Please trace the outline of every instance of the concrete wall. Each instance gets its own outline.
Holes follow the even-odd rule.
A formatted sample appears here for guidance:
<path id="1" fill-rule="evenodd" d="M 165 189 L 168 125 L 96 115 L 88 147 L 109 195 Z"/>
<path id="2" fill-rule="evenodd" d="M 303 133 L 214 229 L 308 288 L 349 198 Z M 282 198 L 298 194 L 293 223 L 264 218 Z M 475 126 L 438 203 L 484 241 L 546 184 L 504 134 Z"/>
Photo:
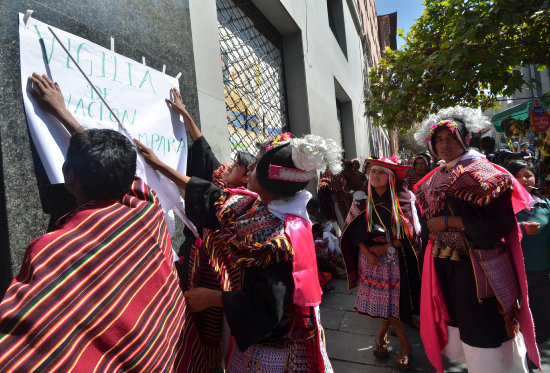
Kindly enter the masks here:
<path id="1" fill-rule="evenodd" d="M 190 1 L 189 5 L 193 43 L 195 47 L 194 56 L 194 65 L 196 73 L 196 81 L 199 111 L 199 120 L 201 124 L 201 131 L 210 144 L 214 153 L 218 156 L 221 161 L 229 161 L 230 156 L 229 137 L 227 125 L 223 79 L 221 65 L 221 54 L 219 41 L 216 5 L 216 0 L 202 0 L 200 1 Z"/>
<path id="2" fill-rule="evenodd" d="M 342 0 L 346 43 L 346 54 L 344 54 L 329 26 L 326 1 L 310 0 L 303 2 L 284 0 L 282 4 L 301 31 L 304 57 L 295 60 L 293 66 L 285 66 L 286 71 L 300 69 L 304 66 L 310 124 L 311 132 L 324 136 L 339 140 L 338 124 L 336 114 L 336 97 L 350 108 L 343 117 L 343 134 L 347 158 L 369 156 L 367 120 L 364 116 L 363 91 L 363 60 L 360 21 L 356 8 L 352 2 Z M 269 0 L 257 0 L 253 2 L 261 9 L 261 4 Z M 291 130 L 294 124 L 291 119 Z M 270 15 L 264 13 L 269 19 Z"/>
<path id="3" fill-rule="evenodd" d="M 509 108 L 520 104 L 530 100 L 534 97 L 539 97 L 548 92 L 550 92 L 550 69 L 546 69 L 542 71 L 538 71 L 535 65 L 531 65 L 520 68 L 520 70 L 525 79 L 535 79 L 541 83 L 535 87 L 531 88 L 525 85 L 522 89 L 518 91 L 512 96 L 510 100 L 502 101 L 500 109 L 492 109 L 484 111 L 484 114 L 490 118 L 494 115 Z"/>
<path id="4" fill-rule="evenodd" d="M 522 75 L 528 80 L 533 79 L 539 82 L 535 87 L 531 88 L 524 86 L 524 88 L 512 96 L 515 98 L 527 98 L 524 100 L 516 100 L 511 106 L 521 103 L 528 100 L 532 97 L 540 97 L 545 93 L 550 91 L 550 69 L 546 69 L 539 72 L 536 65 L 529 65 L 529 66 L 521 68 Z"/>
<path id="5" fill-rule="evenodd" d="M 376 7 L 376 0 L 357 0 L 358 7 L 361 19 L 363 34 L 365 35 L 366 41 L 370 48 L 369 53 L 371 60 L 370 64 L 376 68 L 381 55 L 381 51 L 378 37 L 379 35 Z"/>

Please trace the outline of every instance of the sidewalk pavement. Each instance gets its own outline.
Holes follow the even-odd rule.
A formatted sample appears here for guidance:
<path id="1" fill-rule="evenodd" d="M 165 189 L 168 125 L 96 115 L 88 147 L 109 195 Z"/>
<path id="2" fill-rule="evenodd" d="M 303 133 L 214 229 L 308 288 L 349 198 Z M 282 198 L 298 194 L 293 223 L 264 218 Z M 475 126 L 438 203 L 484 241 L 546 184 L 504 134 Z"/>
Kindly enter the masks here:
<path id="1" fill-rule="evenodd" d="M 389 335 L 391 356 L 383 361 L 375 358 L 372 351 L 375 338 L 379 325 L 379 321 L 359 314 L 353 310 L 355 299 L 355 291 L 348 291 L 346 281 L 333 279 L 330 284 L 335 290 L 325 292 L 320 306 L 322 323 L 325 330 L 328 354 L 334 369 L 335 373 L 378 372 L 382 373 L 399 372 L 395 362 L 396 355 L 399 351 L 399 340 L 394 336 Z M 413 348 L 413 356 L 410 372 L 435 372 L 424 351 L 418 330 L 407 326 L 407 334 Z M 543 347 L 541 355 L 543 361 L 542 372 L 550 372 L 550 342 L 546 342 Z M 446 372 L 467 372 L 466 365 L 449 361 L 444 358 Z"/>

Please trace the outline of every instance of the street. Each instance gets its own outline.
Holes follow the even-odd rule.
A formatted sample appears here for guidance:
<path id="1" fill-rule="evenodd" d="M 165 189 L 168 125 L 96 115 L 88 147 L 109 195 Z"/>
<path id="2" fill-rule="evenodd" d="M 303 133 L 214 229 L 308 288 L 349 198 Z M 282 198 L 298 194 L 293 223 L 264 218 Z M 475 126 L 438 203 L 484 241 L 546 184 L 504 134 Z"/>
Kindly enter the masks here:
<path id="1" fill-rule="evenodd" d="M 346 281 L 334 279 L 329 284 L 335 288 L 324 293 L 321 308 L 321 314 L 322 324 L 326 333 L 327 350 L 335 373 L 376 372 L 389 373 L 398 371 L 395 360 L 399 347 L 399 342 L 396 336 L 389 335 L 391 356 L 384 360 L 376 359 L 372 352 L 375 336 L 379 326 L 378 321 L 359 314 L 353 310 L 355 299 L 355 291 L 348 291 Z M 413 355 L 410 372 L 435 372 L 424 351 L 420 338 L 419 331 L 407 326 L 407 334 L 413 347 Z M 546 342 L 541 352 L 543 364 L 542 372 L 550 372 L 550 342 Z M 467 372 L 465 365 L 454 363 L 445 359 L 445 372 Z"/>

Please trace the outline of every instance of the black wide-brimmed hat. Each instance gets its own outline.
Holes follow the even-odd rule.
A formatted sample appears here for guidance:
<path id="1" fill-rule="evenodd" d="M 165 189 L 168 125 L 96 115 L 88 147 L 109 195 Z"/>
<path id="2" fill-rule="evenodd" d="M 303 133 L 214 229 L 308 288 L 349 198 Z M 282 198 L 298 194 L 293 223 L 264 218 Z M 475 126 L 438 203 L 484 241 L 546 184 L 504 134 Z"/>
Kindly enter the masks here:
<path id="1" fill-rule="evenodd" d="M 290 135 L 284 134 L 282 143 L 281 136 L 270 142 L 265 153 L 261 157 L 256 166 L 256 176 L 263 189 L 272 194 L 280 196 L 291 196 L 304 189 L 310 181 L 316 178 L 319 172 L 324 170 L 328 166 L 332 172 L 341 172 L 341 149 L 333 140 L 310 134 L 303 137 L 290 139 Z"/>
<path id="2" fill-rule="evenodd" d="M 292 149 L 289 142 L 270 148 L 260 159 L 256 167 L 256 176 L 261 186 L 268 192 L 277 195 L 286 196 L 290 196 L 305 188 L 309 182 L 317 176 L 317 172 L 315 169 L 307 171 L 297 168 L 292 159 Z"/>

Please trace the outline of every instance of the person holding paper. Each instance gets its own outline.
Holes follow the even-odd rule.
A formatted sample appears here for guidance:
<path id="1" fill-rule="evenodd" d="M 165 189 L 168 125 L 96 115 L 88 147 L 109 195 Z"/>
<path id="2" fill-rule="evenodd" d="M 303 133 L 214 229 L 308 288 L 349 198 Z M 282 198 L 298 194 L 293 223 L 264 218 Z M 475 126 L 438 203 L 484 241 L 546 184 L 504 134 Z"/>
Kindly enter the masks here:
<path id="1" fill-rule="evenodd" d="M 176 88 L 172 88 L 170 91 L 173 100 L 168 98 L 165 101 L 178 113 L 183 117 L 186 127 L 193 142 L 189 151 L 187 170 L 187 175 L 198 177 L 205 180 L 214 182 L 217 186 L 233 188 L 246 186 L 248 178 L 248 167 L 254 160 L 254 156 L 246 152 L 238 151 L 232 164 L 220 163 L 217 158 L 213 153 L 209 144 L 193 120 L 183 103 L 182 96 Z"/>
<path id="2" fill-rule="evenodd" d="M 250 153 L 239 151 L 230 165 L 220 162 L 214 154 L 209 144 L 195 123 L 183 102 L 182 96 L 176 88 L 171 88 L 170 93 L 172 99 L 168 98 L 165 101 L 171 108 L 182 116 L 188 132 L 193 142 L 188 152 L 187 175 L 200 178 L 212 182 L 220 187 L 237 188 L 244 188 L 248 180 L 248 167 L 255 159 Z M 198 266 L 198 254 L 192 245 L 199 246 L 201 240 L 197 241 L 189 227 L 185 227 L 184 232 L 185 239 L 178 252 L 180 259 L 177 266 L 181 281 L 182 290 L 186 290 L 189 285 L 189 269 Z M 202 264 L 203 280 L 212 287 L 217 282 L 214 278 L 208 267 Z M 208 323 L 216 319 L 221 323 L 221 318 L 210 314 Z M 196 229 L 201 239 L 203 234 L 202 227 L 197 225 Z M 207 324 L 205 328 L 212 329 Z"/>
<path id="3" fill-rule="evenodd" d="M 195 348 L 192 336 L 197 334 L 192 321 L 185 316 L 186 302 L 179 287 L 163 212 L 155 193 L 136 175 L 136 151 L 130 140 L 115 131 L 104 129 L 85 130 L 66 109 L 59 86 L 47 77 L 35 73 L 29 80 L 31 92 L 44 109 L 53 114 L 72 135 L 63 168 L 66 189 L 76 198 L 78 207 L 57 222 L 58 229 L 35 239 L 27 248 L 19 275 L 13 280 L 0 305 L 0 366 L 21 372 L 42 371 L 55 372 L 109 372 L 134 370 L 142 372 L 162 371 L 203 372 L 201 350 L 193 350 L 195 360 L 190 361 L 191 348 Z"/>
<path id="4" fill-rule="evenodd" d="M 248 166 L 254 161 L 254 157 L 250 153 L 239 151 L 230 165 L 220 162 L 214 154 L 209 144 L 195 123 L 183 102 L 182 96 L 176 88 L 171 88 L 170 93 L 172 99 L 168 98 L 164 101 L 176 112 L 182 116 L 188 132 L 193 142 L 188 152 L 187 176 L 196 177 L 209 181 L 222 188 L 245 188 L 248 180 Z M 209 232 L 204 232 L 202 225 L 194 226 L 200 237 L 195 237 L 189 227 L 185 227 L 184 232 L 185 239 L 178 252 L 180 259 L 176 265 L 180 279 L 181 288 L 185 291 L 190 285 L 191 280 L 197 286 L 202 286 L 213 289 L 220 289 L 222 281 L 209 264 L 208 258 L 204 257 L 204 253 L 200 250 L 202 239 Z M 219 343 L 223 316 L 219 310 L 208 310 L 194 316 L 204 345 L 208 349 L 210 357 L 209 362 L 212 367 L 220 364 L 222 355 Z M 151 164 L 155 169 L 166 168 L 166 165 L 156 158 L 156 164 Z M 167 174 L 168 178 L 177 184 L 177 179 L 171 174 Z M 155 155 L 151 150 L 148 154 Z"/>
<path id="5" fill-rule="evenodd" d="M 227 372 L 255 371 L 260 372 L 286 371 L 333 372 L 325 350 L 318 310 L 321 298 L 311 226 L 307 216 L 306 205 L 311 196 L 304 188 L 328 164 L 337 174 L 341 169 L 341 149 L 331 140 L 326 140 L 314 135 L 291 139 L 289 134 L 283 134 L 260 148 L 256 160 L 249 168 L 248 190 L 238 189 L 222 189 L 210 182 L 179 174 L 173 169 L 160 166 L 159 170 L 166 176 L 174 178 L 185 195 L 186 213 L 191 220 L 211 230 L 202 247 L 224 281 L 222 291 L 200 287 L 193 288 L 185 292 L 186 299 L 192 311 L 197 312 L 218 307 L 222 309 L 234 340 L 226 354 Z M 138 143 L 140 150 L 155 168 L 155 157 L 151 150 Z"/>

